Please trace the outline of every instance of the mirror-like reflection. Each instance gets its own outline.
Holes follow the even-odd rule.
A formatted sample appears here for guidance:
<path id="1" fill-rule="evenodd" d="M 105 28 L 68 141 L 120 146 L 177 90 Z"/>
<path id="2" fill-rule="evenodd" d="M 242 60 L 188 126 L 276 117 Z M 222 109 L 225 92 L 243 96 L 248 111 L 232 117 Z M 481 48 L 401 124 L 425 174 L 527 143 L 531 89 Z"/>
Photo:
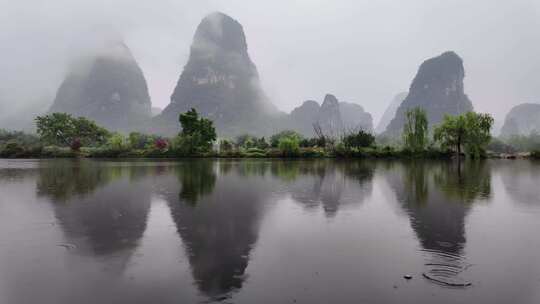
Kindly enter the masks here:
<path id="1" fill-rule="evenodd" d="M 250 253 L 258 238 L 259 224 L 265 200 L 269 199 L 271 188 L 270 181 L 249 178 L 247 172 L 263 172 L 267 166 L 263 163 L 254 163 L 218 164 L 212 161 L 202 161 L 184 164 L 175 168 L 179 183 L 172 180 L 161 180 L 160 184 L 165 186 L 164 196 L 167 201 L 178 232 L 186 248 L 194 279 L 201 293 L 212 299 L 226 299 L 233 292 L 241 288 L 245 279 Z M 226 177 L 216 181 L 217 172 L 225 173 Z"/>
<path id="2" fill-rule="evenodd" d="M 326 161 L 276 163 L 273 167 L 272 173 L 285 179 L 288 183 L 288 190 L 294 199 L 304 206 L 309 210 L 316 209 L 321 206 L 327 218 L 331 218 L 336 215 L 340 207 L 354 204 L 362 202 L 370 196 L 372 191 L 372 182 L 374 166 L 364 161 L 356 161 L 352 162 L 340 161 Z"/>
<path id="3" fill-rule="evenodd" d="M 476 162 L 339 160 L 219 160 L 200 159 L 179 161 L 118 161 L 84 160 L 0 161 L 0 303 L 212 303 L 216 302 L 231 303 L 425 303 L 435 300 L 439 303 L 492 303 L 498 301 L 532 304 L 540 300 L 537 283 L 540 278 L 540 241 L 534 232 L 540 230 L 539 164 L 533 162 L 480 161 Z M 403 280 L 405 273 L 414 275 L 411 281 Z"/>
<path id="4" fill-rule="evenodd" d="M 119 273 L 123 272 L 134 250 L 137 246 L 146 228 L 146 221 L 150 209 L 152 188 L 150 184 L 138 181 L 139 178 L 147 175 L 150 168 L 142 166 L 128 167 L 112 163 L 107 166 L 97 166 L 92 163 L 84 161 L 62 161 L 57 166 L 40 168 L 37 183 L 37 190 L 38 196 L 46 197 L 52 203 L 55 216 L 65 236 L 66 242 L 57 244 L 75 253 L 90 256 L 111 256 L 115 258 L 107 260 L 106 267 L 109 271 Z"/>
<path id="5" fill-rule="evenodd" d="M 499 163 L 496 168 L 502 173 L 501 176 L 504 186 L 507 192 L 512 198 L 516 202 L 525 206 L 540 206 L 540 191 L 539 187 L 540 183 L 540 172 L 537 167 L 540 167 L 540 162 L 537 161 L 528 163 L 522 162 L 510 162 Z"/>
<path id="6" fill-rule="evenodd" d="M 446 162 L 412 161 L 405 164 L 397 164 L 391 167 L 387 176 L 388 182 L 394 190 L 402 207 L 410 219 L 411 226 L 415 232 L 426 255 L 426 271 L 423 276 L 432 281 L 446 286 L 457 287 L 464 287 L 472 284 L 465 276 L 467 271 L 470 266 L 463 251 L 466 243 L 465 226 L 465 219 L 473 202 L 489 198 L 491 191 L 491 178 L 489 168 L 485 162 Z"/>

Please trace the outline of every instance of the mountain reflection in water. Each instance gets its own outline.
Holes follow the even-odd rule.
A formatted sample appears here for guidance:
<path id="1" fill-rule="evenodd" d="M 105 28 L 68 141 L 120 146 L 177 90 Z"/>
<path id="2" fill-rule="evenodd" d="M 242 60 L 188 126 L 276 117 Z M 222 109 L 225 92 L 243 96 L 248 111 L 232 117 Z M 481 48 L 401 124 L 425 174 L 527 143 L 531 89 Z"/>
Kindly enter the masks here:
<path id="1" fill-rule="evenodd" d="M 474 201 L 489 198 L 491 191 L 491 178 L 489 169 L 485 162 L 436 162 L 412 161 L 405 165 L 400 164 L 388 168 L 389 172 L 386 176 L 404 210 L 410 219 L 411 225 L 419 240 L 426 258 L 424 276 L 431 281 L 450 287 L 464 287 L 472 284 L 466 277 L 466 272 L 470 266 L 463 251 L 466 243 L 465 228 L 465 219 Z"/>
<path id="2" fill-rule="evenodd" d="M 0 161 L 0 303 L 203 303 L 212 302 L 235 303 L 426 303 L 435 300 L 439 303 L 494 303 L 498 301 L 531 304 L 540 301 L 540 241 L 534 232 L 540 230 L 540 196 L 536 186 L 540 183 L 540 166 L 534 162 L 483 161 L 478 162 L 338 160 L 218 160 L 200 159 L 177 161 L 108 161 L 86 160 Z M 406 273 L 414 278 L 409 281 L 403 279 Z"/>

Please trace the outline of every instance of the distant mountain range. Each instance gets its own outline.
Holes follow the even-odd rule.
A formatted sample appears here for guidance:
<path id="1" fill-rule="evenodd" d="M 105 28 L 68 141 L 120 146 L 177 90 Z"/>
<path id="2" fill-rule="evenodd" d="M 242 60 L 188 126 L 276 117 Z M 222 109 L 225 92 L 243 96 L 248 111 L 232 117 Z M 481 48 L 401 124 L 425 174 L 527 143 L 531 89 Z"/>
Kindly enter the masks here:
<path id="1" fill-rule="evenodd" d="M 391 103 L 374 131 L 372 116 L 359 104 L 341 101 L 331 94 L 326 95 L 322 103 L 311 100 L 306 101 L 289 114 L 279 111 L 263 91 L 256 66 L 249 56 L 247 43 L 242 24 L 230 17 L 220 12 L 207 15 L 196 29 L 187 63 L 181 73 L 168 105 L 159 114 L 159 109 L 152 108 L 146 82 L 143 73 L 126 45 L 117 41 L 107 43 L 100 49 L 74 64 L 60 87 L 49 112 L 66 112 L 78 116 L 85 116 L 112 130 L 127 132 L 136 130 L 173 136 L 181 129 L 178 120 L 179 114 L 194 108 L 203 116 L 213 120 L 219 136 L 230 137 L 246 133 L 261 136 L 267 136 L 286 129 L 293 129 L 307 136 L 314 136 L 313 125 L 318 124 L 327 134 L 338 135 L 345 131 L 360 130 L 381 133 L 386 136 L 395 137 L 401 134 L 407 109 L 421 107 L 426 111 L 430 126 L 440 123 L 445 114 L 455 115 L 473 110 L 473 105 L 465 93 L 463 80 L 465 73 L 462 59 L 455 52 L 446 52 L 421 64 L 408 92 L 398 94 Z M 512 117 L 523 116 L 511 112 L 503 131 L 507 133 L 512 131 Z M 523 126 L 519 123 L 515 132 L 526 132 L 534 126 Z"/>
<path id="2" fill-rule="evenodd" d="M 364 111 L 363 107 L 355 103 L 341 102 L 333 95 L 327 94 L 320 106 L 318 102 L 311 100 L 305 101 L 302 105 L 294 109 L 289 116 L 289 120 L 290 128 L 296 130 L 305 135 L 310 136 L 314 136 L 314 124 L 318 124 L 326 134 L 336 136 L 345 131 L 351 131 L 362 130 L 371 132 L 373 128 L 371 115 Z"/>

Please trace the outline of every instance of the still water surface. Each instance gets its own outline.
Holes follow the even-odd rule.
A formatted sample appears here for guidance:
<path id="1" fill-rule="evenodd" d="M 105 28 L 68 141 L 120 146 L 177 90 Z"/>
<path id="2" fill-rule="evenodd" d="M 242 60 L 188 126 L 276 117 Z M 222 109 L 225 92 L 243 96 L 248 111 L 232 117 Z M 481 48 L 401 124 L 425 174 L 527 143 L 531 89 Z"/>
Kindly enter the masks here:
<path id="1" fill-rule="evenodd" d="M 540 163 L 528 161 L 493 161 L 462 163 L 418 161 L 336 161 L 200 160 L 180 161 L 0 160 L 0 304 L 53 303 L 328 303 L 540 303 Z"/>

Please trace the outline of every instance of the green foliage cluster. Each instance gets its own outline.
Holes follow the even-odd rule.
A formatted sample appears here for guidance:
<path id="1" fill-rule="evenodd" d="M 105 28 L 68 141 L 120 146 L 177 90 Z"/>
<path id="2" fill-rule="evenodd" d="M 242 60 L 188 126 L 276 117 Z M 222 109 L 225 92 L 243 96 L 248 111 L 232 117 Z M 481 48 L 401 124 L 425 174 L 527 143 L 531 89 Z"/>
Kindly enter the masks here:
<path id="1" fill-rule="evenodd" d="M 33 135 L 18 131 L 9 131 L 0 129 L 0 157 L 5 158 L 30 157 L 38 157 L 42 149 L 42 145 L 38 137 Z"/>
<path id="2" fill-rule="evenodd" d="M 272 135 L 270 139 L 270 143 L 271 147 L 276 148 L 278 147 L 282 139 L 294 139 L 298 144 L 303 140 L 303 136 L 299 133 L 295 131 L 291 130 L 285 130 L 273 135 Z"/>
<path id="3" fill-rule="evenodd" d="M 490 133 L 494 120 L 489 114 L 483 114 L 472 112 L 468 112 L 458 116 L 452 116 L 446 115 L 440 125 L 435 128 L 434 133 L 434 140 L 444 148 L 453 149 L 459 156 L 464 148 L 467 156 L 474 158 L 479 158 L 485 154 L 486 147 L 490 143 L 491 139 Z"/>
<path id="4" fill-rule="evenodd" d="M 180 114 L 179 119 L 182 129 L 181 133 L 174 139 L 172 144 L 174 149 L 178 155 L 183 156 L 201 155 L 210 151 L 212 147 L 212 143 L 216 140 L 216 131 L 211 120 L 199 116 L 196 110 L 192 108 L 192 109 L 185 113 Z"/>
<path id="5" fill-rule="evenodd" d="M 280 151 L 284 157 L 298 157 L 300 154 L 300 144 L 299 146 L 300 139 L 295 136 L 286 137 L 288 136 L 284 137 L 281 137 L 279 140 L 278 147 Z"/>
<path id="6" fill-rule="evenodd" d="M 21 145 L 28 146 L 37 146 L 41 144 L 39 137 L 19 131 L 11 131 L 0 129 L 0 145 L 6 144 L 10 142 L 15 142 Z"/>
<path id="7" fill-rule="evenodd" d="M 244 134 L 239 136 L 236 138 L 236 144 L 237 148 L 246 149 L 252 148 L 267 149 L 269 146 L 268 142 L 266 141 L 265 137 L 262 137 L 258 138 L 254 136 L 248 134 Z"/>
<path id="8" fill-rule="evenodd" d="M 428 142 L 428 125 L 424 110 L 418 108 L 407 111 L 407 120 L 404 127 L 403 145 L 396 141 L 377 139 L 371 134 L 364 131 L 360 131 L 343 135 L 338 141 L 332 140 L 333 144 L 327 144 L 329 139 L 305 138 L 297 132 L 290 130 L 282 131 L 270 137 L 268 142 L 265 137 L 256 137 L 248 135 L 239 136 L 235 141 L 224 139 L 219 140 L 219 149 L 214 150 L 213 145 L 216 140 L 216 132 L 212 121 L 199 116 L 195 109 L 179 115 L 179 119 L 182 129 L 178 136 L 171 139 L 132 131 L 128 136 L 118 133 L 111 133 L 85 118 L 74 118 L 67 114 L 59 113 L 36 117 L 39 137 L 18 132 L 9 132 L 0 130 L 0 157 L 100 157 L 104 158 L 127 157 L 147 157 L 166 158 L 199 156 L 208 157 L 247 157 L 251 158 L 274 157 L 299 157 L 312 158 L 335 157 L 366 158 L 449 158 L 453 152 L 461 153 L 462 149 L 471 157 L 482 157 L 486 148 L 495 151 L 506 151 L 511 148 L 507 143 L 491 139 L 490 132 L 493 120 L 489 115 L 470 112 L 459 116 L 447 116 L 441 124 L 434 129 L 434 137 L 436 146 Z M 534 134 L 526 140 L 540 143 L 540 135 Z M 540 145 L 531 147 L 528 151 L 540 150 Z M 531 153 L 537 156 L 539 152 Z"/>
<path id="9" fill-rule="evenodd" d="M 128 142 L 131 149 L 139 149 L 137 150 L 149 149 L 153 148 L 155 142 L 159 137 L 157 136 L 145 134 L 138 132 L 131 132 L 128 136 Z"/>
<path id="10" fill-rule="evenodd" d="M 102 144 L 107 141 L 110 134 L 107 130 L 99 126 L 94 122 L 83 117 L 74 118 L 70 114 L 64 113 L 53 113 L 48 115 L 40 116 L 35 119 L 37 128 L 37 132 L 41 139 L 44 143 L 63 147 L 70 146 L 76 141 L 80 141 L 83 146 L 94 146 Z"/>
<path id="11" fill-rule="evenodd" d="M 428 122 L 426 113 L 421 107 L 417 107 L 412 109 L 407 110 L 406 115 L 403 133 L 403 139 L 405 148 L 414 152 L 419 152 L 424 150 L 427 145 L 428 141 Z"/>
<path id="12" fill-rule="evenodd" d="M 375 141 L 375 137 L 371 134 L 362 130 L 359 130 L 358 132 L 350 134 L 344 136 L 342 140 L 343 144 L 346 148 L 363 148 L 368 147 L 373 145 Z"/>

